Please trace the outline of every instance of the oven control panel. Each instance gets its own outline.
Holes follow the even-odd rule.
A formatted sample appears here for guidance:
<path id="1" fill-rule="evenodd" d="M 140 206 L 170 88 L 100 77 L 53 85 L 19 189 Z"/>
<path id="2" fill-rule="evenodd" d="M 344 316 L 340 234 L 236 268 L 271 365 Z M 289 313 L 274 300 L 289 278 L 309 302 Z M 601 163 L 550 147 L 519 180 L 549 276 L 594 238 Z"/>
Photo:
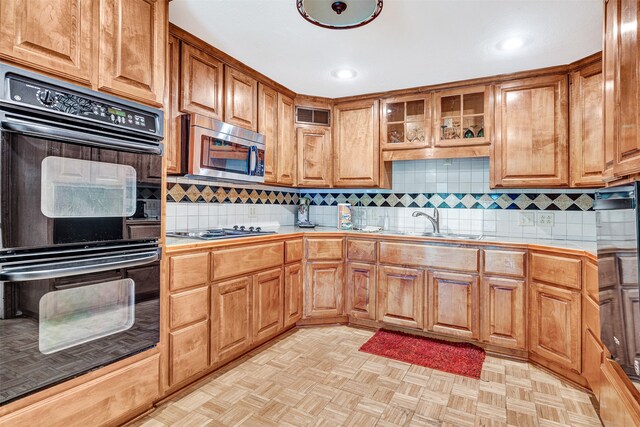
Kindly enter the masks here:
<path id="1" fill-rule="evenodd" d="M 10 77 L 9 82 L 9 95 L 13 102 L 41 107 L 60 112 L 88 118 L 102 122 L 118 125 L 122 127 L 156 133 L 157 117 L 153 115 L 100 100 L 94 99 L 63 90 L 59 88 L 38 82 L 24 80 L 19 78 Z"/>

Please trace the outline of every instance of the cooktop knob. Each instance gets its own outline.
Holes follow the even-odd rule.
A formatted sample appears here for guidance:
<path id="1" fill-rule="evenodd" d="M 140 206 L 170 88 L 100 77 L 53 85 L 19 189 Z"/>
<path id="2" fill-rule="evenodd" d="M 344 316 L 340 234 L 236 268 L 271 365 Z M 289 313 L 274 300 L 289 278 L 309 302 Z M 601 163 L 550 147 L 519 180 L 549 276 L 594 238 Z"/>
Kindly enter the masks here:
<path id="1" fill-rule="evenodd" d="M 252 226 L 250 226 L 249 229 L 249 231 L 253 232 L 254 231 L 254 227 Z"/>
<path id="2" fill-rule="evenodd" d="M 240 229 L 242 231 L 246 230 L 245 229 L 245 226 L 240 226 L 239 230 Z"/>
<path id="3" fill-rule="evenodd" d="M 234 230 L 238 230 L 239 228 L 239 226 L 238 225 L 234 225 L 233 228 Z"/>
<path id="4" fill-rule="evenodd" d="M 261 231 L 261 227 L 256 227 L 255 230 L 256 232 L 260 232 Z"/>

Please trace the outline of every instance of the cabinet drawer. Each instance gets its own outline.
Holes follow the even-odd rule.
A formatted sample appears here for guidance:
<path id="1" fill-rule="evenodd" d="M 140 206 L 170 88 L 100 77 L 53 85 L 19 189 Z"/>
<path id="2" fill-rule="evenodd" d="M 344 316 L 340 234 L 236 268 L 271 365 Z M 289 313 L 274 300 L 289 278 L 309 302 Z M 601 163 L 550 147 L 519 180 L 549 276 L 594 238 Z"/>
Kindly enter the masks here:
<path id="1" fill-rule="evenodd" d="M 291 240 L 285 242 L 285 263 L 289 263 L 299 261 L 303 258 L 303 242 L 302 238 L 297 240 Z"/>
<path id="2" fill-rule="evenodd" d="M 176 294 L 170 296 L 170 329 L 174 330 L 189 324 L 208 319 L 208 287 L 204 287 Z"/>
<path id="3" fill-rule="evenodd" d="M 208 252 L 190 254 L 174 256 L 170 257 L 170 290 L 173 291 L 206 284 L 208 280 L 209 256 Z"/>
<path id="4" fill-rule="evenodd" d="M 307 260 L 335 260 L 343 258 L 343 239 L 339 238 L 317 239 L 314 238 L 306 240 L 306 256 Z"/>
<path id="5" fill-rule="evenodd" d="M 526 252 L 522 251 L 511 251 L 499 250 L 485 250 L 484 273 L 488 274 L 505 275 L 511 276 L 524 277 L 525 273 L 526 256 Z"/>
<path id="6" fill-rule="evenodd" d="M 370 262 L 376 262 L 376 240 L 347 239 L 347 255 L 350 260 L 354 260 Z"/>
<path id="7" fill-rule="evenodd" d="M 57 394 L 37 403 L 11 413 L 0 419 L 0 424 L 8 426 L 26 426 L 45 425 L 54 427 L 64 427 L 74 425 L 94 426 L 101 425 L 119 425 L 126 421 L 125 416 L 152 406 L 152 402 L 159 396 L 159 355 L 157 354 L 125 367 Z"/>
<path id="8" fill-rule="evenodd" d="M 177 332 L 170 332 L 170 385 L 174 385 L 183 381 L 207 368 L 209 361 L 208 351 L 209 349 L 209 338 L 208 321 L 204 321 L 183 329 Z"/>
<path id="9" fill-rule="evenodd" d="M 472 272 L 478 272 L 478 249 L 471 248 L 425 245 L 382 242 L 380 244 L 380 263 L 405 265 L 426 266 L 442 269 Z"/>
<path id="10" fill-rule="evenodd" d="M 552 284 L 577 289 L 581 289 L 581 280 L 582 272 L 580 259 L 542 253 L 531 253 L 531 279 Z"/>
<path id="11" fill-rule="evenodd" d="M 257 245 L 214 251 L 213 254 L 212 280 L 218 280 L 242 275 L 248 273 L 282 265 L 284 258 L 284 242 Z"/>

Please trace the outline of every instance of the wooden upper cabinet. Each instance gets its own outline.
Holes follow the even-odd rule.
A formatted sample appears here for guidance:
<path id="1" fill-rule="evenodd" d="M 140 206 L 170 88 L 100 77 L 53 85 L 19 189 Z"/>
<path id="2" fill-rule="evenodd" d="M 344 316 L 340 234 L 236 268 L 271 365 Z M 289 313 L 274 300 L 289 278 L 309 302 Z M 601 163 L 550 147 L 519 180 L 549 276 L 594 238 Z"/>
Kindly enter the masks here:
<path id="1" fill-rule="evenodd" d="M 418 329 L 422 329 L 423 321 L 424 303 L 423 299 L 424 291 L 424 271 L 420 269 L 406 268 L 380 265 L 378 271 L 377 320 L 392 325 Z"/>
<path id="2" fill-rule="evenodd" d="M 0 5 L 0 58 L 13 61 L 87 85 L 94 83 L 95 31 L 98 27 L 99 2 L 91 0 L 56 0 L 44 2 L 40 0 L 1 0 Z"/>
<path id="3" fill-rule="evenodd" d="M 618 110 L 617 108 L 619 89 L 618 56 L 619 44 L 619 18 L 620 4 L 621 0 L 606 0 L 604 8 L 604 32 L 603 55 L 603 79 L 604 83 L 603 100 L 603 107 L 604 161 L 603 180 L 610 181 L 614 179 L 613 170 L 615 156 L 614 152 L 618 136 L 617 120 Z"/>
<path id="4" fill-rule="evenodd" d="M 636 0 L 620 0 L 619 19 L 618 27 L 613 30 L 618 32 L 618 48 L 617 57 L 619 62 L 616 68 L 619 74 L 618 79 L 618 90 L 619 101 L 613 110 L 618 112 L 617 120 L 618 135 L 614 143 L 614 162 L 613 171 L 615 175 L 620 177 L 640 172 L 640 133 L 638 129 L 640 122 L 638 114 L 640 107 L 640 95 L 638 91 L 640 83 L 640 55 L 638 51 L 640 46 L 640 34 L 638 30 L 638 21 L 640 17 L 640 8 Z"/>
<path id="5" fill-rule="evenodd" d="M 434 125 L 435 147 L 450 147 L 465 146 L 486 145 L 491 142 L 493 112 L 492 97 L 492 90 L 490 86 L 478 86 L 467 88 L 446 90 L 434 93 L 435 112 Z"/>
<path id="6" fill-rule="evenodd" d="M 597 187 L 603 185 L 602 174 L 604 166 L 603 109 L 603 90 L 602 63 L 598 62 L 571 74 L 570 101 L 571 108 L 570 151 L 571 158 L 570 165 L 570 183 L 572 187 Z"/>
<path id="7" fill-rule="evenodd" d="M 567 75 L 562 75 L 539 77 L 503 83 L 496 87 L 495 102 L 495 138 L 492 151 L 492 187 L 555 187 L 568 185 L 568 100 Z"/>
<path id="8" fill-rule="evenodd" d="M 279 93 L 278 100 L 278 133 L 277 160 L 278 163 L 277 168 L 278 183 L 285 185 L 296 185 L 296 162 L 297 164 L 295 133 L 294 127 L 295 109 L 293 99 Z"/>
<path id="9" fill-rule="evenodd" d="M 165 67 L 167 0 L 100 0 L 100 42 L 99 89 L 139 101 L 159 106 L 163 105 Z"/>
<path id="10" fill-rule="evenodd" d="M 198 113 L 219 120 L 223 120 L 223 66 L 222 62 L 187 43 L 182 43 L 181 77 L 181 91 L 180 110 L 186 113 Z"/>
<path id="11" fill-rule="evenodd" d="M 529 328 L 530 351 L 539 355 L 552 362 L 569 369 L 580 372 L 581 359 L 580 355 L 581 343 L 581 293 L 579 292 L 533 282 L 531 286 L 529 311 L 531 324 Z"/>
<path id="12" fill-rule="evenodd" d="M 265 146 L 264 175 L 265 183 L 276 183 L 277 179 L 277 165 L 278 125 L 278 92 L 268 86 L 258 83 L 258 132 L 265 136 Z"/>
<path id="13" fill-rule="evenodd" d="M 257 107 L 258 97 L 258 81 L 231 67 L 225 65 L 225 102 L 224 121 L 231 124 L 250 130 L 257 131 L 258 127 L 258 111 Z"/>
<path id="14" fill-rule="evenodd" d="M 166 169 L 167 173 L 179 174 L 183 172 L 182 164 L 183 160 L 181 126 L 182 115 L 179 108 L 180 92 L 180 40 L 170 34 L 168 42 L 168 93 L 169 97 L 166 109 L 167 121 L 167 132 L 165 136 L 164 153 L 166 160 Z"/>
<path id="15" fill-rule="evenodd" d="M 431 147 L 431 94 L 420 94 L 422 95 L 388 98 L 382 100 L 380 109 L 381 125 L 380 143 L 383 150 L 394 150 Z"/>
<path id="16" fill-rule="evenodd" d="M 331 160 L 331 137 L 329 128 L 315 127 L 302 127 L 297 129 L 298 178 L 297 182 L 299 186 L 319 187 L 326 187 L 330 186 L 332 182 L 331 169 L 332 164 Z"/>
<path id="17" fill-rule="evenodd" d="M 379 181 L 379 166 L 380 161 L 379 144 L 379 100 L 366 100 L 334 105 L 333 141 L 334 173 L 334 182 L 335 186 L 352 187 L 360 186 L 371 187 L 378 185 Z"/>
<path id="18" fill-rule="evenodd" d="M 479 315 L 478 279 L 476 275 L 445 272 L 441 271 L 429 271 L 428 276 L 428 290 L 427 321 L 427 330 L 451 336 L 474 339 L 479 339 Z"/>

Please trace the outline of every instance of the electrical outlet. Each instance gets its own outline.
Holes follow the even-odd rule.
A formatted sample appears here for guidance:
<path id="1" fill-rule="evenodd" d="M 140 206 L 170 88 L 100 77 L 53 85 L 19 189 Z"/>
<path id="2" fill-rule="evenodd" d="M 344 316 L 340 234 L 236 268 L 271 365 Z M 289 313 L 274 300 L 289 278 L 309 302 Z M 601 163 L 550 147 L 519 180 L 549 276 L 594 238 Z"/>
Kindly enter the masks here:
<path id="1" fill-rule="evenodd" d="M 553 227 L 554 225 L 554 215 L 553 213 L 543 212 L 538 212 L 536 215 L 536 222 L 538 226 L 547 227 Z"/>
<path id="2" fill-rule="evenodd" d="M 535 216 L 533 212 L 526 212 L 526 211 L 520 213 L 518 224 L 521 226 L 529 227 L 535 225 Z"/>
<path id="3" fill-rule="evenodd" d="M 453 162 L 452 159 L 444 159 L 443 164 L 445 166 L 452 166 Z"/>
<path id="4" fill-rule="evenodd" d="M 256 207 L 254 206 L 249 206 L 248 213 L 248 218 L 250 219 L 254 219 L 257 217 L 256 212 Z"/>

